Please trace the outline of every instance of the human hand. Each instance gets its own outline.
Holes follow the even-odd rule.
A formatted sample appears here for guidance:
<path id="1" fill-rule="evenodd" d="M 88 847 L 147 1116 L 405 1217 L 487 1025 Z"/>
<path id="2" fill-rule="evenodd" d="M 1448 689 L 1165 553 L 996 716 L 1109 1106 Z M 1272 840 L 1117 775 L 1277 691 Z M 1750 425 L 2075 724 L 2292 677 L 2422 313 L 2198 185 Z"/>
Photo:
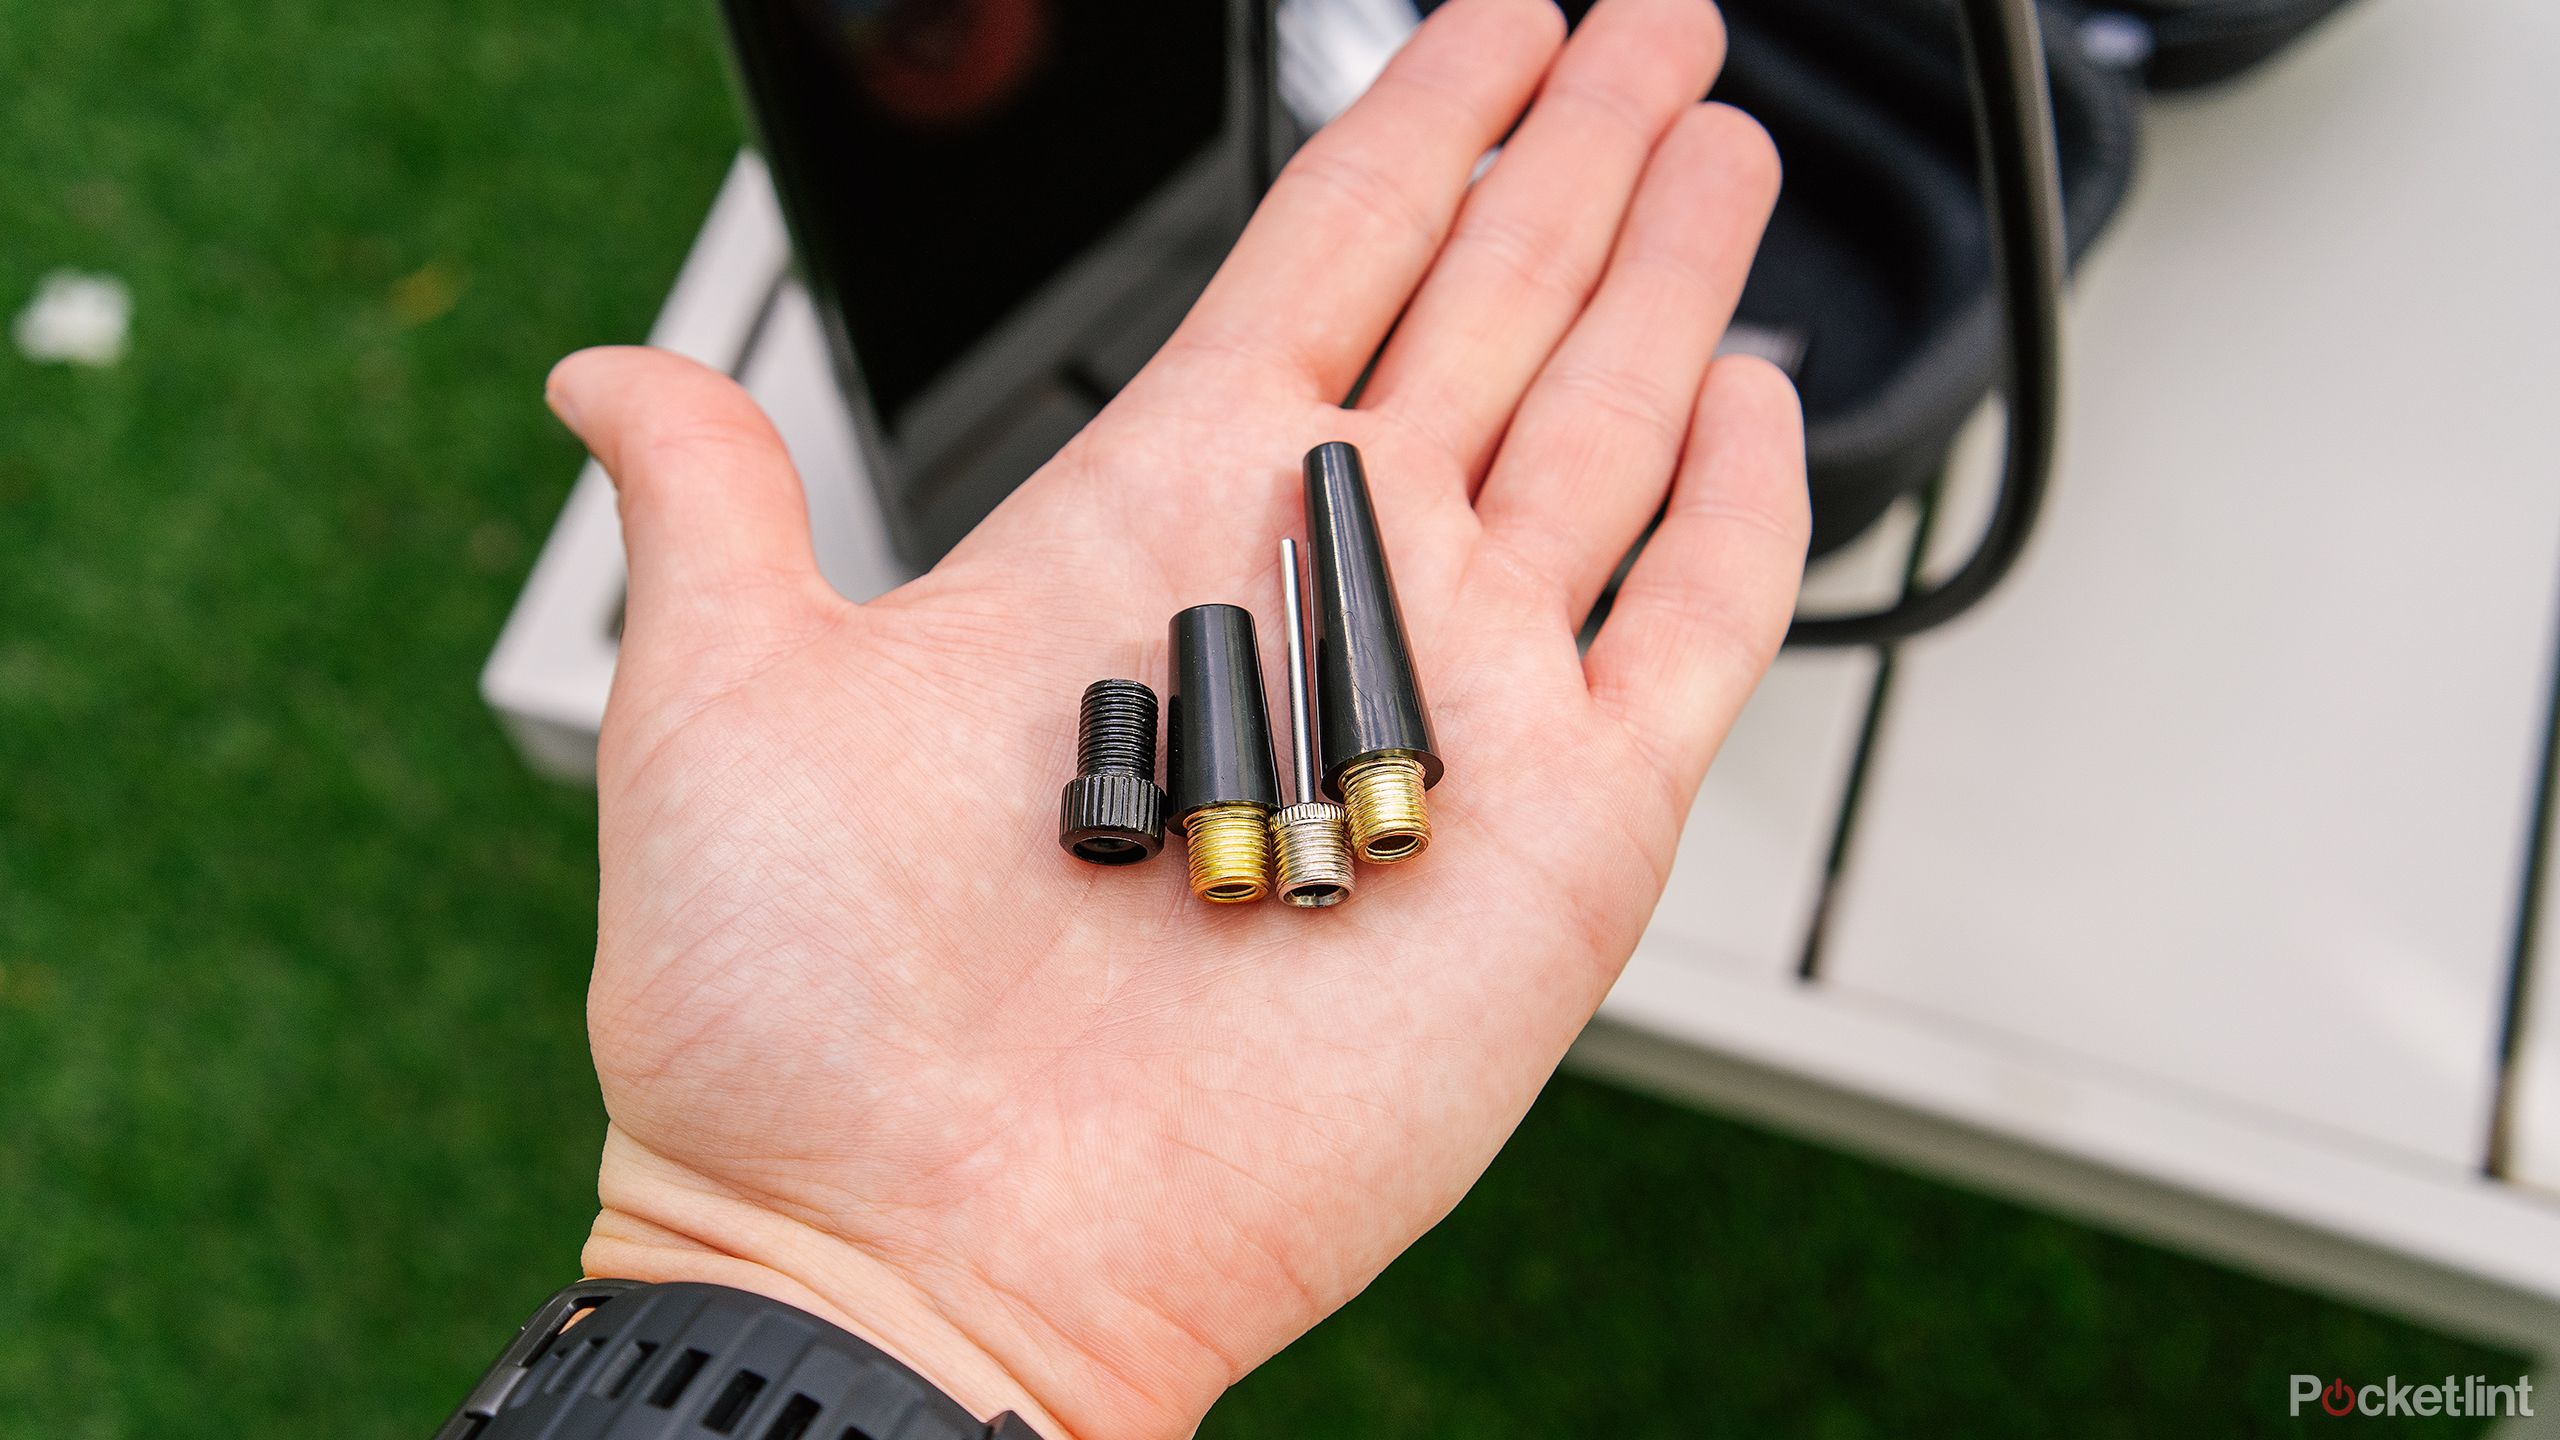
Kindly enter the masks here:
<path id="1" fill-rule="evenodd" d="M 1705 0 L 1603 0 L 1569 45 L 1547 0 L 1454 0 L 1425 24 L 1370 93 L 1294 159 L 1179 334 L 1099 418 L 929 574 L 864 606 L 835 597 L 814 570 L 797 477 L 756 407 L 723 377 L 648 350 L 586 351 L 555 371 L 550 398 L 619 483 L 631 569 L 626 632 L 599 756 L 602 897 L 589 1026 L 610 1121 L 589 1274 L 716 1281 L 776 1295 L 875 1339 L 984 1416 L 1011 1407 L 1052 1439 L 1187 1435 L 1226 1386 L 1344 1302 L 1456 1203 L 1506 1138 L 1625 962 L 1658 897 L 1704 767 L 1785 630 L 1807 536 L 1800 427 L 1787 381 L 1756 360 L 1710 360 L 1778 187 L 1767 137 L 1734 110 L 1698 104 L 1722 52 Z M 1081 687 L 1105 675 L 1162 681 L 1167 616 L 1194 602 L 1244 603 L 1278 653 L 1276 538 L 1300 527 L 1298 457 L 1333 438 L 1363 448 L 1448 774 L 1431 796 L 1435 843 L 1416 863 L 1366 871 L 1354 902 L 1326 911 L 1195 902 L 1177 855 L 1131 870 L 1078 864 L 1053 839 Z M 1612 569 L 1668 497 L 1668 511 L 1586 657 L 1574 637 Z M 1393 328 L 1357 409 L 1338 406 Z M 1468 175 L 1537 98 L 1481 181 Z"/>

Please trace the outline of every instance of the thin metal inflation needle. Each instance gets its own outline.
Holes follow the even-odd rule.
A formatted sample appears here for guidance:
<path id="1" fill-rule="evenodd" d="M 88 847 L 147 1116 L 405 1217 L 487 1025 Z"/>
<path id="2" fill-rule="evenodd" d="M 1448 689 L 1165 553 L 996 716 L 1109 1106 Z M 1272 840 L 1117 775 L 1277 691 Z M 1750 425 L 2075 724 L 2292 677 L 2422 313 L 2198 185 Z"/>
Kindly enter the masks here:
<path id="1" fill-rule="evenodd" d="M 1286 642 L 1285 648 L 1291 730 L 1294 787 L 1292 800 L 1302 803 L 1317 795 L 1306 640 L 1297 544 L 1292 537 L 1280 541 Z"/>
<path id="2" fill-rule="evenodd" d="M 1345 807 L 1324 800 L 1318 786 L 1310 676 L 1298 549 L 1293 538 L 1280 540 L 1286 643 L 1286 659 L 1294 787 L 1291 805 L 1273 815 L 1271 822 L 1280 897 L 1288 904 L 1304 908 L 1328 907 L 1348 898 L 1355 886 Z"/>

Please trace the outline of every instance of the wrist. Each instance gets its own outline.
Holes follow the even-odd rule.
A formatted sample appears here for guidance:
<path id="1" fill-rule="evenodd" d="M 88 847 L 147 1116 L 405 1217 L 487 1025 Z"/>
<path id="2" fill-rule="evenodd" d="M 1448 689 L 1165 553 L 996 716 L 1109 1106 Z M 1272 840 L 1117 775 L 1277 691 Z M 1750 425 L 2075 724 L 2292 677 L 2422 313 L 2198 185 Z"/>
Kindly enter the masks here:
<path id="1" fill-rule="evenodd" d="M 717 1284 L 779 1300 L 856 1335 L 901 1362 L 982 1420 L 1010 1410 L 1047 1440 L 1086 1440 L 1044 1398 L 1016 1369 L 1016 1364 L 983 1342 L 905 1276 L 879 1258 L 812 1225 L 741 1198 L 652 1153 L 616 1131 L 609 1133 L 600 1183 L 601 1208 L 581 1258 L 586 1275 L 656 1283 L 695 1282 Z"/>

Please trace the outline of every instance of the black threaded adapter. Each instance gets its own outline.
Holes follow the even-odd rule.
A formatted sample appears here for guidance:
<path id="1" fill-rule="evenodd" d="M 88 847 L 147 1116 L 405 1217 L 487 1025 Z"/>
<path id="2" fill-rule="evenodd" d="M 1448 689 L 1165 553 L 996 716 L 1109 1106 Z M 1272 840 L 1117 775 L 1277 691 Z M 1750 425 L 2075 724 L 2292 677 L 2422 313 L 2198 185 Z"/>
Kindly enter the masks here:
<path id="1" fill-rule="evenodd" d="M 1239 606 L 1206 603 L 1180 611 L 1170 622 L 1170 715 L 1166 767 L 1174 828 L 1187 834 L 1190 814 L 1210 806 L 1241 803 L 1269 812 L 1279 808 L 1277 765 L 1253 617 Z"/>
<path id="2" fill-rule="evenodd" d="M 1094 682 L 1082 694 L 1078 734 L 1078 775 L 1067 783 L 1061 795 L 1060 844 L 1074 857 L 1100 865 L 1128 865 L 1153 857 L 1162 847 L 1164 796 L 1154 780 L 1159 700 L 1150 688 L 1136 681 L 1112 679 Z"/>
<path id="3" fill-rule="evenodd" d="M 1349 442 L 1329 442 L 1309 450 L 1303 463 L 1314 607 L 1315 682 L 1324 786 L 1342 800 L 1347 772 L 1379 758 L 1409 759 L 1418 766 L 1422 786 L 1436 785 L 1443 772 L 1360 454 Z"/>

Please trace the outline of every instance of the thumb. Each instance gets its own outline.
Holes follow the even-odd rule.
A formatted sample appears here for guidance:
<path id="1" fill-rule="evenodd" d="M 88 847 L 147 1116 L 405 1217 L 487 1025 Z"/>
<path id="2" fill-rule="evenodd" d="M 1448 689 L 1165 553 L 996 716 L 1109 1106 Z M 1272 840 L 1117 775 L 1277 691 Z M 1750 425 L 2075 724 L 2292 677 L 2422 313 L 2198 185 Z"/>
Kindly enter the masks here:
<path id="1" fill-rule="evenodd" d="M 552 369 L 545 398 L 559 418 L 583 441 L 616 485 L 630 575 L 623 650 L 642 656 L 769 634 L 832 593 L 817 572 L 800 480 L 778 435 L 752 399 L 728 377 L 665 351 L 612 346 L 573 353 Z"/>

